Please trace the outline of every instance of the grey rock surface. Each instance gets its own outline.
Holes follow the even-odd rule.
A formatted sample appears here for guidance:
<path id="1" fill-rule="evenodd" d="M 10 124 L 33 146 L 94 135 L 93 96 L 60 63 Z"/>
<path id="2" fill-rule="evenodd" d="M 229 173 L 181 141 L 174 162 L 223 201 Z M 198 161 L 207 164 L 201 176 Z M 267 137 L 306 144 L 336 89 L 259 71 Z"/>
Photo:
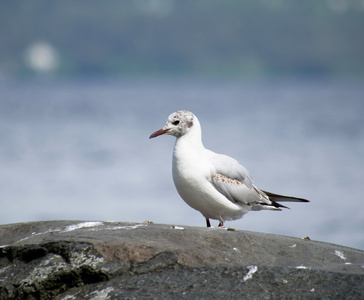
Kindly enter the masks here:
<path id="1" fill-rule="evenodd" d="M 0 230 L 0 299 L 184 299 L 254 299 L 364 299 L 364 251 L 326 243 L 270 234 L 214 228 L 210 228 L 164 225 L 160 224 L 77 221 L 49 221 L 1 225 Z"/>

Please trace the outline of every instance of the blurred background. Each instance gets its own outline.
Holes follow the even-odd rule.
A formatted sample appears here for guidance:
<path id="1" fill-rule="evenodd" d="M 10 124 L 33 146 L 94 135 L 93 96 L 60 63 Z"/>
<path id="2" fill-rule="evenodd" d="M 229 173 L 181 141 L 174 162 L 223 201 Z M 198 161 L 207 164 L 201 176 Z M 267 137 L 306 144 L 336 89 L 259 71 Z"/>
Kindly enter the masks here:
<path id="1" fill-rule="evenodd" d="M 167 136 L 149 140 L 149 135 L 163 126 L 169 114 L 177 110 L 186 109 L 196 114 L 202 126 L 204 144 L 209 149 L 232 156 L 249 169 L 258 187 L 269 191 L 311 199 L 309 204 L 290 204 L 291 209 L 280 212 L 251 212 L 239 220 L 225 224 L 237 229 L 266 232 L 314 239 L 364 249 L 364 116 L 364 2 L 360 0 L 328 0 L 224 1 L 204 0 L 56 1 L 49 0 L 23 1 L 0 1 L 0 224 L 30 221 L 62 219 L 142 222 L 146 220 L 169 224 L 206 226 L 202 215 L 185 204 L 175 190 L 171 173 L 171 161 L 174 138 Z"/>

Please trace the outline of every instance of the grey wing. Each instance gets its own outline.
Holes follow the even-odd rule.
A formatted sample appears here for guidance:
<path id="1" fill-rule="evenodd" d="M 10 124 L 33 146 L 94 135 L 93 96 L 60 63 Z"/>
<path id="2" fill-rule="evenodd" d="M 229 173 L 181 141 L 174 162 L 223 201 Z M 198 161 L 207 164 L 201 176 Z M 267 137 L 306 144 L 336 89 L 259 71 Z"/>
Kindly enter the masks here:
<path id="1" fill-rule="evenodd" d="M 221 174 L 229 178 L 238 180 L 246 185 L 247 187 L 252 188 L 253 186 L 253 182 L 248 170 L 243 166 L 236 160 L 226 155 L 218 154 L 214 154 L 210 159 L 210 161 L 214 167 L 213 173 Z"/>
<path id="2" fill-rule="evenodd" d="M 271 206 L 273 203 L 266 194 L 254 186 L 248 170 L 237 161 L 230 157 L 225 155 L 215 154 L 210 158 L 210 162 L 213 164 L 214 168 L 211 181 L 214 187 L 229 200 L 238 204 L 245 204 L 251 206 L 253 210 L 268 209 L 278 209 L 277 207 Z"/>
<path id="3" fill-rule="evenodd" d="M 253 205 L 258 204 L 267 200 L 254 189 L 254 185 L 252 189 L 246 185 L 238 180 L 229 178 L 221 174 L 213 173 L 211 178 L 212 178 L 211 182 L 217 191 L 224 195 L 227 199 L 234 203 L 238 204 Z"/>

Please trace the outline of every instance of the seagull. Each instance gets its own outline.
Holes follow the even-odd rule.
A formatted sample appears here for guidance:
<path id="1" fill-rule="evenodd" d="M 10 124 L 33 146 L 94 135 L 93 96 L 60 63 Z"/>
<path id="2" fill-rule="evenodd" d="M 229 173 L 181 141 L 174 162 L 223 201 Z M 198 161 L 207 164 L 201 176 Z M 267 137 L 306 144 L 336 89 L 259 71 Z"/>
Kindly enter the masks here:
<path id="1" fill-rule="evenodd" d="M 224 221 L 237 220 L 249 211 L 272 210 L 280 211 L 284 208 L 289 208 L 277 202 L 309 202 L 308 200 L 300 198 L 280 195 L 258 189 L 254 184 L 248 170 L 236 160 L 226 155 L 216 153 L 205 148 L 202 143 L 201 128 L 199 121 L 193 113 L 185 110 L 180 110 L 171 114 L 163 128 L 151 134 L 150 139 L 165 134 L 176 137 L 173 153 L 172 173 L 175 186 L 182 199 L 191 207 L 198 211 L 205 217 L 207 227 L 211 227 L 210 219 L 214 219 L 219 221 L 218 227 L 224 227 Z"/>

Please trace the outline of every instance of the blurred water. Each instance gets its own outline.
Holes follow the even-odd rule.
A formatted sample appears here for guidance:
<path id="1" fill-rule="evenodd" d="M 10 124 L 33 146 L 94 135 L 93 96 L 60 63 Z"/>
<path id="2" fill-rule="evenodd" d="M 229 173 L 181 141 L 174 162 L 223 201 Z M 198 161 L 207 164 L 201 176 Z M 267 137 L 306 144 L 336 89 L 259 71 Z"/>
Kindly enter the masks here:
<path id="1" fill-rule="evenodd" d="M 310 204 L 290 204 L 291 209 L 280 212 L 249 212 L 243 219 L 226 223 L 234 228 L 296 236 L 331 242 L 364 249 L 364 213 L 362 208 L 364 189 L 364 85 L 357 83 L 299 82 L 179 81 L 175 80 L 137 81 L 118 81 L 38 82 L 19 82 L 3 83 L 0 88 L 0 223 L 4 223 L 57 219 L 129 221 L 141 222 L 147 219 L 159 223 L 205 226 L 204 218 L 184 203 L 175 190 L 171 175 L 171 160 L 174 138 L 166 135 L 149 141 L 149 135 L 163 126 L 169 114 L 180 109 L 190 110 L 198 116 L 202 126 L 204 144 L 208 149 L 233 156 L 249 169 L 258 187 L 269 191 L 303 197 L 311 200 Z"/>

